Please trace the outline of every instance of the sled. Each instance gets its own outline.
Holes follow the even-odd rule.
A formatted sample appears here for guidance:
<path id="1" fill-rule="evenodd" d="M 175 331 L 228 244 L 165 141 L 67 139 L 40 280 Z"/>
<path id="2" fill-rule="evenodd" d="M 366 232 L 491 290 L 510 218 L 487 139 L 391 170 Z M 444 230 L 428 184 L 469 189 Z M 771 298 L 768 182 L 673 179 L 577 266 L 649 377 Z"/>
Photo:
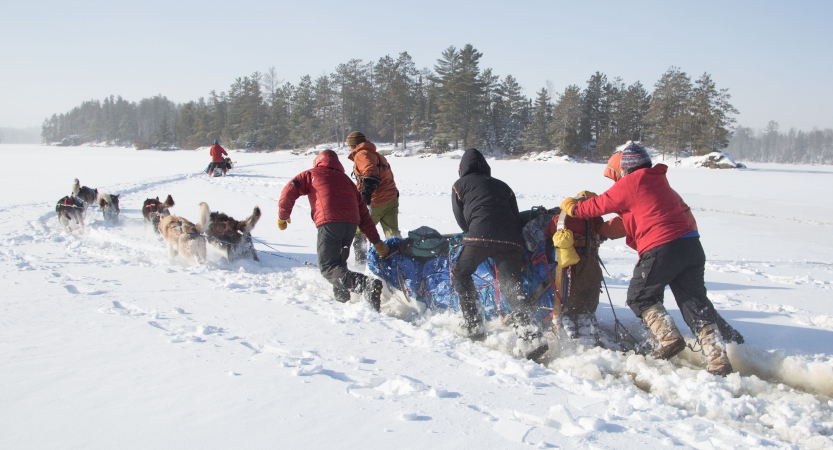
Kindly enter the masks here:
<path id="1" fill-rule="evenodd" d="M 400 250 L 409 247 L 408 239 L 392 238 L 385 241 L 391 251 L 389 258 L 381 259 L 373 246 L 369 248 L 367 262 L 369 270 L 384 281 L 390 288 L 401 292 L 410 301 L 416 301 L 435 311 L 460 311 L 459 298 L 453 283 L 453 268 L 463 248 L 463 234 L 458 234 L 448 239 L 448 251 L 436 257 L 421 257 L 411 256 Z M 556 296 L 548 276 L 556 268 L 554 252 L 543 242 L 534 252 L 526 252 L 527 259 L 522 271 L 522 288 L 527 297 L 535 317 L 544 327 L 551 327 Z M 512 312 L 511 307 L 500 292 L 494 260 L 489 258 L 478 266 L 472 277 L 478 294 L 484 319 L 504 318 Z"/>

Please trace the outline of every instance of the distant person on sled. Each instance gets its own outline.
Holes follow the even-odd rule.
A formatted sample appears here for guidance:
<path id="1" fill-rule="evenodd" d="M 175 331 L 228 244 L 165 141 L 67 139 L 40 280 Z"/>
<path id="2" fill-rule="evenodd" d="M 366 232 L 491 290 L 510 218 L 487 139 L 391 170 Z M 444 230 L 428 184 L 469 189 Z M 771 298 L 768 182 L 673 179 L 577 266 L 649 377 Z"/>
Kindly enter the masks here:
<path id="1" fill-rule="evenodd" d="M 549 348 L 538 322 L 534 319 L 521 285 L 521 270 L 525 257 L 519 212 L 515 195 L 511 188 L 503 182 L 491 176 L 491 170 L 484 156 L 476 149 L 472 148 L 465 151 L 461 159 L 458 172 L 460 178 L 454 183 L 452 193 L 452 208 L 456 221 L 464 233 L 463 248 L 453 269 L 453 278 L 464 320 L 462 326 L 464 332 L 471 340 L 482 340 L 485 336 L 484 321 L 478 294 L 472 277 L 478 266 L 488 258 L 492 258 L 496 266 L 500 291 L 512 309 L 510 320 L 519 339 L 513 352 L 516 356 L 534 360 L 542 356 Z"/>
<path id="2" fill-rule="evenodd" d="M 666 177 L 667 166 L 660 164 L 653 166 L 646 149 L 638 143 L 632 141 L 620 154 L 621 173 L 618 181 L 602 195 L 597 196 L 591 192 L 583 191 L 584 200 L 569 197 L 561 203 L 561 210 L 572 217 L 589 218 L 611 213 L 619 214 L 626 236 L 626 243 L 640 254 L 627 293 L 627 304 L 648 327 L 658 343 L 652 355 L 660 359 L 668 359 L 682 351 L 686 344 L 673 319 L 662 305 L 665 286 L 670 286 L 684 319 L 701 344 L 707 360 L 707 371 L 713 374 L 724 376 L 732 372 L 723 336 L 718 323 L 720 319 L 712 303 L 708 298 L 704 280 L 705 256 L 696 227 L 687 215 L 681 198 L 670 186 Z"/>
<path id="3" fill-rule="evenodd" d="M 356 186 L 369 210 L 374 224 L 381 224 L 386 238 L 400 237 L 400 231 L 398 226 L 399 202 L 399 194 L 391 167 L 385 157 L 377 152 L 376 146 L 372 142 L 368 141 L 362 132 L 352 132 L 345 138 L 350 151 L 348 159 L 354 162 L 353 175 L 356 180 Z M 367 241 L 358 231 L 354 243 L 354 250 L 356 262 L 365 263 L 367 258 Z"/>
<path id="4" fill-rule="evenodd" d="M 328 149 L 321 152 L 313 161 L 313 168 L 296 175 L 284 188 L 279 199 L 278 226 L 280 230 L 286 230 L 296 200 L 301 196 L 308 196 L 312 218 L 317 228 L 317 248 L 318 262 L 321 273 L 332 285 L 335 299 L 343 303 L 349 301 L 351 292 L 362 294 L 376 311 L 380 310 L 382 282 L 360 273 L 348 270 L 347 263 L 352 243 L 358 228 L 374 246 L 380 257 L 384 258 L 389 252 L 387 245 L 381 240 L 364 202 L 343 167 L 334 151 Z"/>
<path id="5" fill-rule="evenodd" d="M 212 175 L 215 168 L 221 168 L 224 176 L 227 171 L 227 165 L 226 161 L 224 157 L 227 156 L 226 150 L 220 145 L 218 140 L 214 140 L 213 144 L 210 148 L 210 154 L 212 161 L 209 165 L 207 172 L 210 175 Z"/>

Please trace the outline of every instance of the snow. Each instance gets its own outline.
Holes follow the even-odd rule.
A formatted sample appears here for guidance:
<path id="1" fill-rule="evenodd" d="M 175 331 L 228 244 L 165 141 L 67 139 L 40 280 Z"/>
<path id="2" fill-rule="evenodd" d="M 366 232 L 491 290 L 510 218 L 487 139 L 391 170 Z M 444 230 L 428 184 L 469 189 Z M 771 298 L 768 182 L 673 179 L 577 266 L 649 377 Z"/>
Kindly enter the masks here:
<path id="1" fill-rule="evenodd" d="M 5 292 L 0 299 L 0 448 L 475 448 L 706 448 L 830 448 L 833 444 L 833 205 L 833 168 L 760 164 L 737 172 L 671 166 L 668 179 L 695 212 L 707 256 L 706 281 L 716 308 L 745 336 L 746 344 L 728 346 L 736 372 L 722 379 L 705 373 L 701 355 L 688 350 L 669 362 L 549 339 L 554 351 L 542 365 L 512 357 L 515 334 L 495 321 L 488 324 L 486 341 L 474 344 L 454 333 L 460 317 L 411 308 L 386 292 L 381 315 L 360 301 L 339 305 L 317 270 L 286 258 L 260 253 L 261 261 L 226 262 L 209 246 L 208 264 L 169 259 L 163 244 L 143 224 L 140 211 L 144 198 L 174 196 L 173 213 L 195 220 L 200 201 L 241 220 L 258 204 L 264 214 L 252 235 L 291 259 L 315 262 L 315 231 L 306 201 L 299 201 L 287 231 L 277 231 L 276 200 L 288 179 L 311 165 L 313 155 L 230 151 L 236 165 L 226 178 L 206 178 L 207 152 L 0 145 L 6 168 L 0 211 L 0 275 Z M 453 155 L 399 157 L 389 156 L 401 194 L 400 224 L 403 231 L 427 224 L 445 233 L 458 231 L 448 200 L 459 162 Z M 513 186 L 522 209 L 538 205 L 552 206 L 586 188 L 601 193 L 610 186 L 601 164 L 570 164 L 553 158 L 552 162 L 490 160 L 493 175 Z M 68 235 L 57 223 L 53 203 L 68 193 L 75 177 L 85 185 L 121 195 L 122 224 L 106 227 L 96 207 L 88 211 L 86 234 Z M 619 240 L 602 244 L 601 255 L 610 274 L 605 278 L 617 315 L 634 335 L 645 336 L 640 324 L 625 305 L 625 291 L 637 255 Z M 613 330 L 613 313 L 604 296 L 598 314 L 603 329 Z M 669 291 L 666 304 L 678 325 L 685 326 Z"/>

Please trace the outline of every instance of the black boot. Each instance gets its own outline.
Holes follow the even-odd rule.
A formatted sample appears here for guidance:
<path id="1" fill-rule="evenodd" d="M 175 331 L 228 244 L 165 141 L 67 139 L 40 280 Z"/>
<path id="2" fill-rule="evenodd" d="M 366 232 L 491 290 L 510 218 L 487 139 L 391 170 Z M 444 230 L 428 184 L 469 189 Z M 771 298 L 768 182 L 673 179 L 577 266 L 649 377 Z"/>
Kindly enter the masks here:
<path id="1" fill-rule="evenodd" d="M 366 300 L 373 306 L 374 310 L 378 312 L 380 311 L 381 301 L 382 284 L 381 280 L 375 279 L 368 279 L 363 294 Z"/>
<path id="2" fill-rule="evenodd" d="M 479 300 L 476 297 L 472 298 L 464 293 L 460 293 L 459 298 L 459 305 L 464 318 L 461 326 L 464 336 L 474 341 L 481 341 L 485 339 L 485 329 L 483 321 L 483 317 L 478 307 Z"/>
<path id="3" fill-rule="evenodd" d="M 380 311 L 382 284 L 381 280 L 371 279 L 364 275 L 359 273 L 350 271 L 346 274 L 342 280 L 342 286 L 351 292 L 362 294 L 367 301 L 371 304 L 376 311 Z"/>
<path id="4" fill-rule="evenodd" d="M 525 312 L 513 313 L 511 318 L 515 332 L 518 338 L 516 346 L 513 350 L 514 354 L 519 357 L 535 361 L 542 357 L 549 349 L 547 341 L 543 336 L 540 326 L 531 318 L 529 313 Z"/>
<path id="5" fill-rule="evenodd" d="M 366 264 L 368 247 L 367 246 L 367 240 L 363 236 L 359 236 L 354 239 L 353 244 L 353 249 L 356 262 L 360 264 Z"/>
<path id="6" fill-rule="evenodd" d="M 333 291 L 335 300 L 341 303 L 347 303 L 350 299 L 350 291 L 346 289 L 337 286 L 333 286 Z"/>

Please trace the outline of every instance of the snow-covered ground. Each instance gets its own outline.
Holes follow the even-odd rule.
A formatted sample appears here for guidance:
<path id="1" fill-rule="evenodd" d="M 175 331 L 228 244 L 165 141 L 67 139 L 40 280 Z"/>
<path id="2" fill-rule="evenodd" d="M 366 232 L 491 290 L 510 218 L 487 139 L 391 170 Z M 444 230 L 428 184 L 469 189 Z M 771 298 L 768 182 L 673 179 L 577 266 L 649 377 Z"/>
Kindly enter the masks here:
<path id="1" fill-rule="evenodd" d="M 305 199 L 298 202 L 288 231 L 277 231 L 276 201 L 285 182 L 313 162 L 308 154 L 231 152 L 237 166 L 224 178 L 208 178 L 201 172 L 209 160 L 206 152 L 0 145 L 3 166 L 0 228 L 0 448 L 627 448 L 831 448 L 833 442 L 833 168 L 755 164 L 746 170 L 711 170 L 672 166 L 668 179 L 695 211 L 708 259 L 706 277 L 710 295 L 720 312 L 745 336 L 746 344 L 729 348 L 735 373 L 723 379 L 704 372 L 699 354 L 688 351 L 668 362 L 550 339 L 554 350 L 543 365 L 513 358 L 508 350 L 513 333 L 492 322 L 486 342 L 473 343 L 453 333 L 459 318 L 449 314 L 409 314 L 398 300 L 387 297 L 380 315 L 358 300 L 344 305 L 333 302 L 330 287 L 315 269 L 286 258 L 261 253 L 261 261 L 224 262 L 216 251 L 205 266 L 169 260 L 163 244 L 143 225 L 140 211 L 143 199 L 171 194 L 176 202 L 173 213 L 196 220 L 199 201 L 242 220 L 258 204 L 265 214 L 252 235 L 291 258 L 315 262 L 315 231 Z M 400 225 L 405 230 L 427 224 L 445 233 L 458 231 L 451 212 L 450 191 L 460 160 L 446 157 L 389 157 L 401 194 Z M 492 173 L 514 188 L 521 207 L 552 206 L 583 189 L 601 192 L 611 185 L 599 164 L 568 164 L 557 158 L 547 162 L 492 161 Z M 53 204 L 68 193 L 75 177 L 85 185 L 121 194 L 122 224 L 106 227 L 97 208 L 88 211 L 86 234 L 71 236 L 58 226 Z M 616 313 L 635 334 L 641 327 L 623 301 L 636 254 L 620 241 L 603 243 L 601 255 L 611 276 L 606 278 Z M 598 314 L 604 328 L 612 330 L 613 314 L 604 297 Z M 685 326 L 668 291 L 666 304 L 679 324 Z"/>

